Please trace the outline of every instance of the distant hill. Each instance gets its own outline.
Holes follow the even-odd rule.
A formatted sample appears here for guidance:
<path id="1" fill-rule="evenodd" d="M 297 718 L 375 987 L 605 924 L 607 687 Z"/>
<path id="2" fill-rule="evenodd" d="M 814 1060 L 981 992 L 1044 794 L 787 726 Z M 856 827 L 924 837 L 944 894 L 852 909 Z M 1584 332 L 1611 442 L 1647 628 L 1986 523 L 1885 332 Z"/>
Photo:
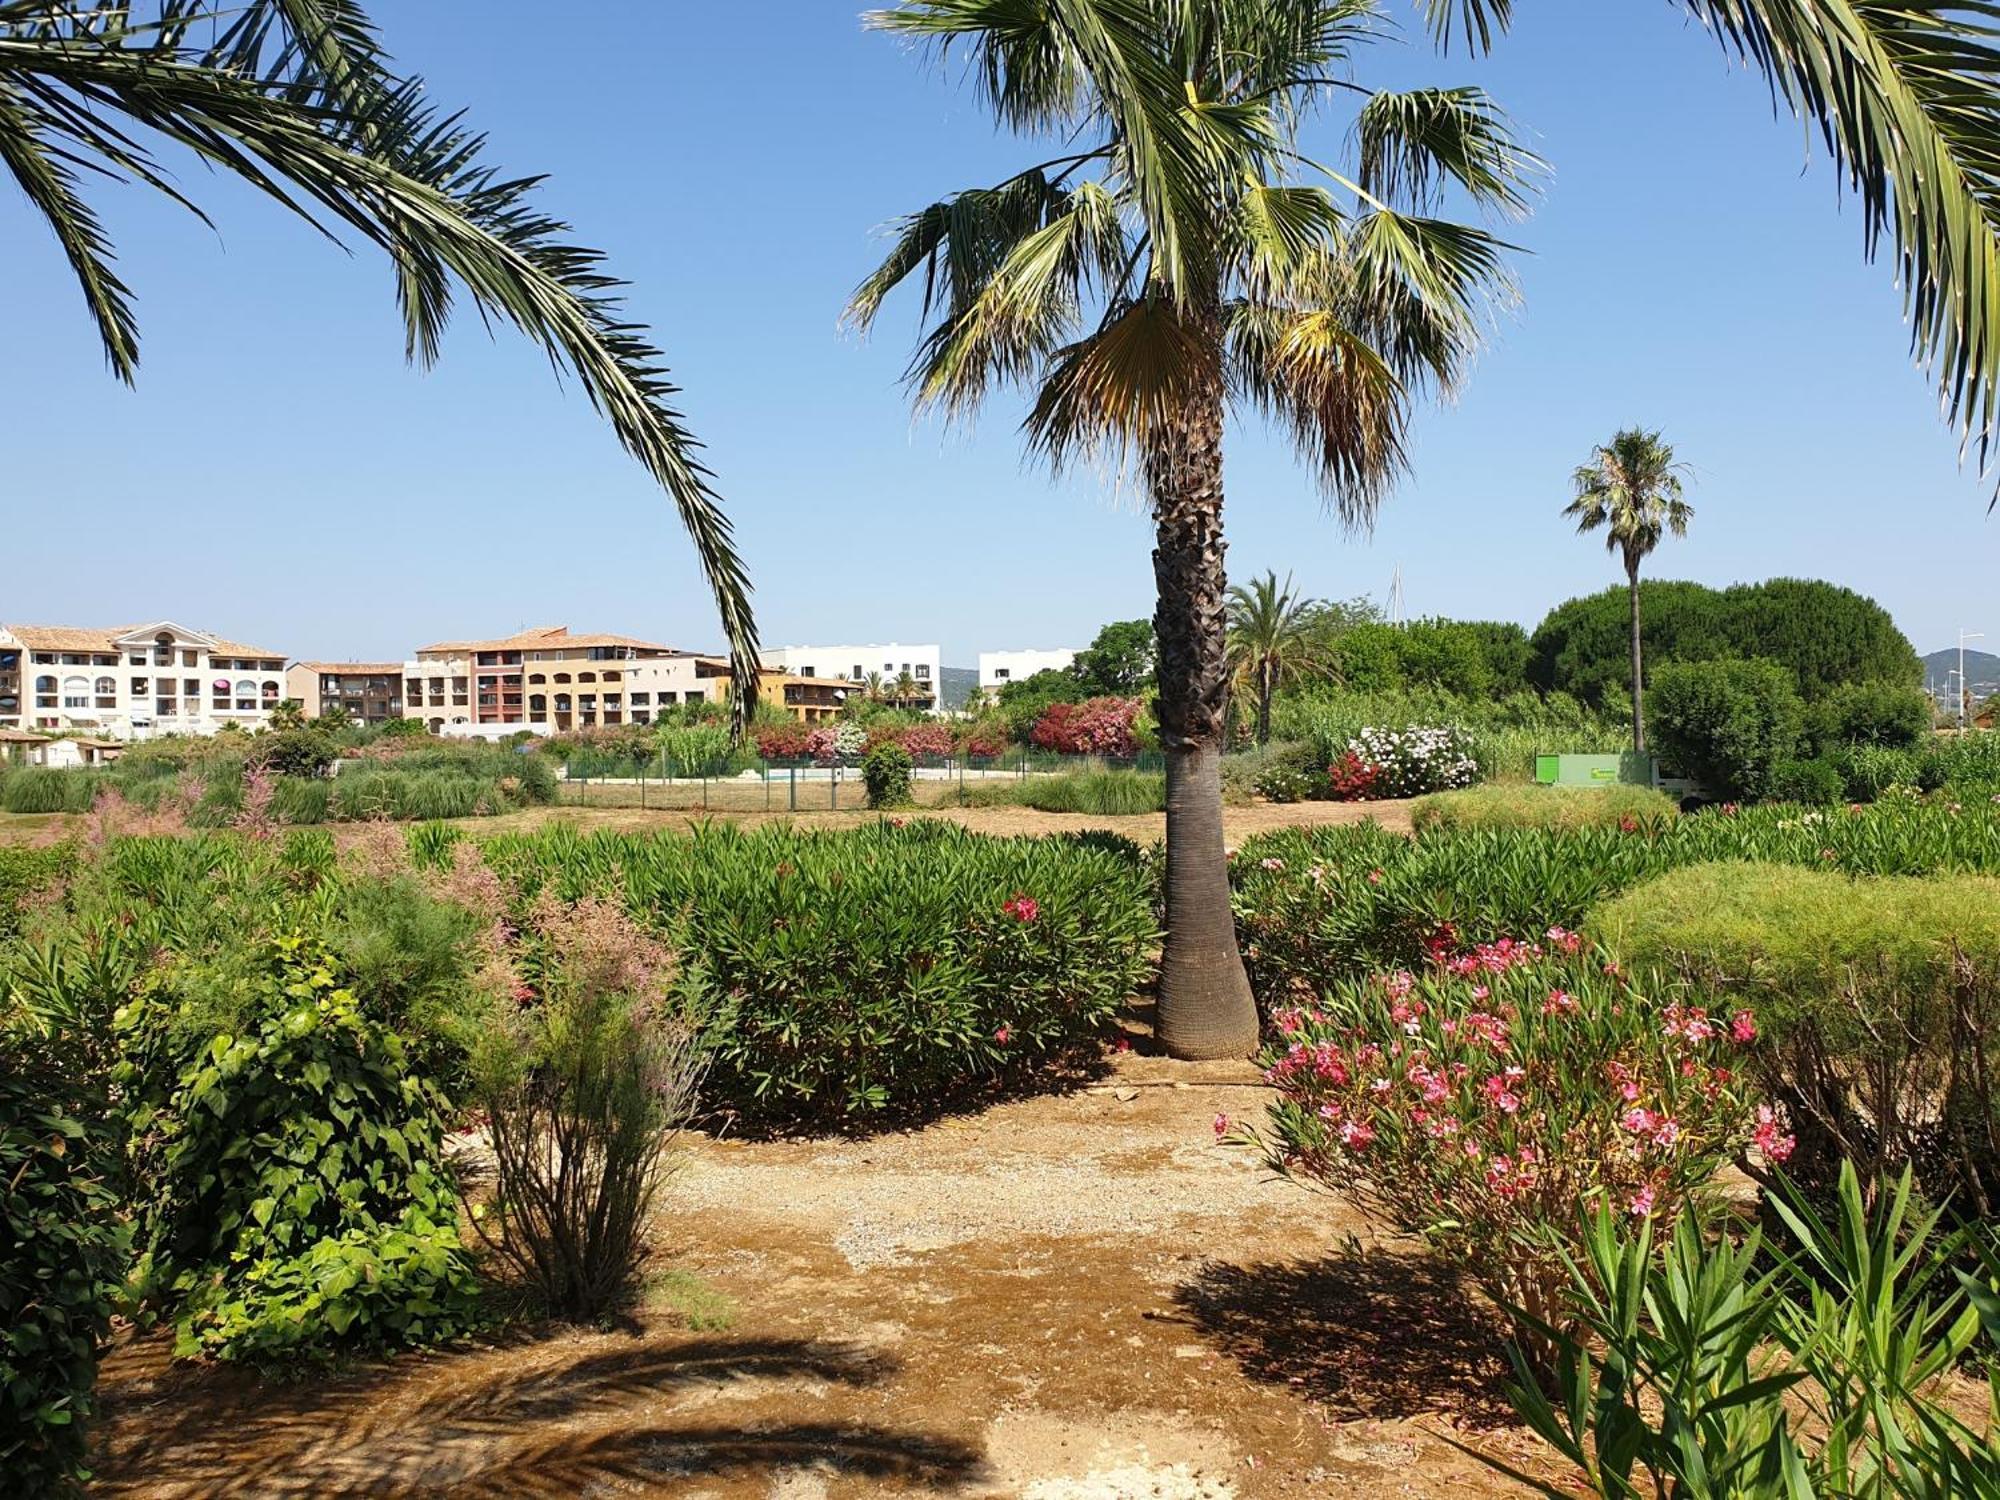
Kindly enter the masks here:
<path id="1" fill-rule="evenodd" d="M 2000 655 L 1969 648 L 1964 653 L 1964 667 L 1974 702 L 1980 702 L 2000 690 Z M 1926 688 L 1936 696 L 1946 692 L 1947 673 L 1956 672 L 1959 664 L 1959 654 L 1955 646 L 1930 653 L 1921 658 L 1924 667 Z"/>
<path id="2" fill-rule="evenodd" d="M 977 688 L 978 672 L 976 668 L 943 666 L 941 670 L 941 707 L 946 710 L 956 710 L 962 708 Z"/>

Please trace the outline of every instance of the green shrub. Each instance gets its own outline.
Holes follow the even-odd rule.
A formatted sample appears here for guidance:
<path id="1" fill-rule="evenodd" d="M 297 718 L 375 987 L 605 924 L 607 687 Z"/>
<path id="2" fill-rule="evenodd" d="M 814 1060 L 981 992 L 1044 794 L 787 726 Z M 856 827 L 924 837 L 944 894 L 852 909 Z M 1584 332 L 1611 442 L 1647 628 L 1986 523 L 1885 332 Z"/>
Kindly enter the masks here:
<path id="1" fill-rule="evenodd" d="M 1321 786 L 1320 780 L 1308 772 L 1284 765 L 1269 766 L 1257 776 L 1254 785 L 1256 793 L 1271 802 L 1282 804 L 1298 803 L 1312 796 Z"/>
<path id="2" fill-rule="evenodd" d="M 0 810 L 20 814 L 81 813 L 90 811 L 102 773 L 87 770 L 44 767 L 24 767 L 7 772 L 0 784 Z"/>
<path id="3" fill-rule="evenodd" d="M 1768 795 L 1772 768 L 1795 755 L 1803 727 L 1803 705 L 1785 669 L 1770 661 L 1729 659 L 1703 662 L 1670 662 L 1655 670 L 1647 694 L 1648 720 L 1663 762 L 1720 798 L 1753 798 Z"/>
<path id="4" fill-rule="evenodd" d="M 1841 779 L 1843 796 L 1852 802 L 1872 802 L 1894 787 L 1921 789 L 1926 782 L 1936 783 L 1934 769 L 1923 754 L 1915 750 L 1872 745 L 1837 746 L 1827 758 Z"/>
<path id="5" fill-rule="evenodd" d="M 12 936 L 18 931 L 24 906 L 30 897 L 62 878 L 74 863 L 75 851 L 69 844 L 49 847 L 0 846 L 0 942 Z"/>
<path id="6" fill-rule="evenodd" d="M 1420 833 L 1459 828 L 1539 828 L 1630 827 L 1630 831 L 1659 826 L 1678 816 L 1675 801 L 1653 788 L 1628 785 L 1580 788 L 1508 785 L 1490 785 L 1433 793 L 1417 799 L 1410 810 L 1414 828 Z"/>
<path id="7" fill-rule="evenodd" d="M 669 976 L 667 962 L 630 961 L 650 943 L 615 907 L 592 901 L 573 913 L 544 902 L 536 911 L 534 939 L 545 947 L 537 1002 L 521 1008 L 482 1045 L 477 1070 L 496 1162 L 493 1213 L 478 1224 L 484 1237 L 557 1316 L 592 1321 L 614 1310 L 633 1291 L 646 1251 L 645 1237 L 655 1201 L 670 1168 L 673 1140 L 693 1113 L 701 1062 L 696 1029 L 684 1018 L 663 1013 L 661 990 Z"/>
<path id="8" fill-rule="evenodd" d="M 1638 886 L 1592 911 L 1586 925 L 1634 967 L 1676 972 L 1758 1012 L 1766 1035 L 1757 1057 L 1771 1092 L 1785 1104 L 1801 1147 L 1792 1167 L 1805 1181 L 1830 1182 L 1841 1159 L 1853 1160 L 1869 1176 L 1913 1162 L 1927 1191 L 1989 1214 L 2000 1211 L 2000 1085 L 1979 1039 L 2000 1026 L 2000 881 L 1990 877 L 1852 878 L 1827 871 L 1719 862 L 1681 869 Z"/>
<path id="9" fill-rule="evenodd" d="M 990 779 L 964 785 L 964 800 L 968 806 L 1018 805 L 1053 813 L 1069 813 L 1102 816 L 1128 816 L 1159 812 L 1165 809 L 1165 774 L 1121 769 L 1034 774 L 1016 779 Z"/>
<path id="10" fill-rule="evenodd" d="M 675 993 L 702 1018 L 712 1057 L 709 1100 L 760 1124 L 865 1124 L 889 1111 L 932 1111 L 964 1098 L 981 1083 L 1044 1069 L 1096 1036 L 1147 974 L 1154 927 L 1151 876 L 1129 853 L 1085 838 L 991 839 L 935 819 L 836 831 L 708 825 L 689 836 L 579 835 L 566 828 L 494 838 L 487 859 L 532 897 L 541 890 L 564 902 L 592 892 L 618 898 L 681 955 Z"/>
<path id="11" fill-rule="evenodd" d="M 145 1191 L 138 1211 L 141 1297 L 176 1323 L 178 1352 L 225 1358 L 323 1354 L 342 1346 L 384 1347 L 432 1342 L 460 1333 L 471 1322 L 472 1271 L 457 1231 L 457 1193 L 440 1157 L 442 1128 L 431 1084 L 412 1070 L 400 1038 L 366 1017 L 354 992 L 339 985 L 328 955 L 301 938 L 281 938 L 261 956 L 265 966 L 248 1030 L 217 1034 L 182 1058 L 177 1078 L 163 1098 L 148 1097 L 140 1065 L 127 1064 L 127 1085 L 140 1085 L 131 1125 L 141 1152 L 133 1177 Z M 172 1020 L 143 999 L 125 1020 L 136 1058 L 158 1050 Z"/>
<path id="12" fill-rule="evenodd" d="M 323 777 L 327 774 L 338 754 L 338 748 L 332 734 L 322 727 L 314 726 L 271 731 L 256 737 L 251 753 L 252 761 L 280 776 L 303 778 Z"/>
<path id="13" fill-rule="evenodd" d="M 1221 765 L 1221 777 L 1224 801 L 1233 805 L 1248 805 L 1261 791 L 1258 783 L 1266 776 L 1286 772 L 1309 778 L 1325 766 L 1316 764 L 1318 752 L 1311 742 L 1299 740 L 1274 740 L 1224 756 Z"/>
<path id="14" fill-rule="evenodd" d="M 862 759 L 861 769 L 869 808 L 889 809 L 907 806 L 912 802 L 911 781 L 914 762 L 909 752 L 901 744 L 885 740 L 867 751 Z"/>
<path id="15" fill-rule="evenodd" d="M 104 1135 L 69 1113 L 63 1081 L 32 1065 L 7 1037 L 0 1037 L 0 1239 L 0 1465 L 10 1493 L 36 1496 L 63 1492 L 86 1477 L 87 1422 L 94 1409 L 93 1391 L 99 1355 L 126 1263 L 126 1235 L 104 1172 L 114 1150 Z"/>
<path id="16" fill-rule="evenodd" d="M 1934 704 L 1922 687 L 1884 682 L 1844 682 L 1813 706 L 1807 717 L 1808 737 L 1822 753 L 1840 745 L 1869 745 L 1910 750 L 1925 743 L 1931 735 Z"/>
<path id="17" fill-rule="evenodd" d="M 1825 805 L 1841 801 L 1846 795 L 1846 779 L 1837 765 L 1827 759 L 1788 759 L 1776 763 L 1770 772 L 1767 793 L 1772 800 L 1814 805 Z"/>
<path id="18" fill-rule="evenodd" d="M 291 825 L 309 825 L 326 821 L 330 813 L 333 785 L 324 780 L 305 780 L 294 778 L 280 778 L 273 791 L 272 808 L 279 821 Z"/>

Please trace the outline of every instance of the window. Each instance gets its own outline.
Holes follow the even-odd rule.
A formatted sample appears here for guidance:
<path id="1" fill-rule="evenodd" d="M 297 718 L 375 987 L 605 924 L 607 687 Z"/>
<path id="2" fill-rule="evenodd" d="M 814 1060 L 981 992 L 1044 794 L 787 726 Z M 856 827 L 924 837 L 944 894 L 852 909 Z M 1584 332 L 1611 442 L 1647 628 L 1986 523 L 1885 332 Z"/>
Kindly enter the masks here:
<path id="1" fill-rule="evenodd" d="M 593 672 L 579 672 L 576 676 L 577 683 L 595 683 L 597 680 L 597 674 Z"/>
<path id="2" fill-rule="evenodd" d="M 572 683 L 572 678 L 570 674 L 566 672 L 556 672 L 553 677 L 554 683 L 559 685 Z"/>
<path id="3" fill-rule="evenodd" d="M 1006 681 L 1010 679 L 1010 669 L 1004 668 L 999 668 L 995 670 L 995 680 Z"/>
<path id="4" fill-rule="evenodd" d="M 66 709 L 85 709 L 91 706 L 91 684 L 89 679 L 79 676 L 64 678 L 62 685 L 62 706 Z"/>
<path id="5" fill-rule="evenodd" d="M 35 678 L 35 691 L 39 694 L 54 694 L 57 690 L 57 679 L 53 676 L 45 675 Z"/>
<path id="6" fill-rule="evenodd" d="M 95 688 L 96 695 L 101 698 L 115 698 L 117 693 L 115 678 L 108 676 L 101 676 L 96 679 Z"/>
<path id="7" fill-rule="evenodd" d="M 634 691 L 630 695 L 630 701 L 633 707 L 650 706 L 651 696 L 649 692 Z"/>
<path id="8" fill-rule="evenodd" d="M 131 692 L 134 697 L 142 697 L 150 693 L 150 679 L 140 676 L 136 676 L 130 679 Z"/>
<path id="9" fill-rule="evenodd" d="M 142 666 L 147 664 L 147 655 L 143 652 L 133 652 L 128 654 L 127 661 L 130 666 Z"/>
<path id="10" fill-rule="evenodd" d="M 252 679 L 240 679 L 235 684 L 235 697 L 236 707 L 240 710 L 252 710 L 257 706 L 258 692 L 258 684 Z"/>
<path id="11" fill-rule="evenodd" d="M 865 674 L 862 665 L 857 663 L 853 667 L 850 674 L 851 680 L 860 680 L 864 678 Z"/>
<path id="12" fill-rule="evenodd" d="M 529 685 L 546 685 L 546 676 L 542 673 L 535 673 L 528 676 L 527 681 Z"/>
<path id="13" fill-rule="evenodd" d="M 930 680 L 930 666 L 926 662 L 915 666 L 915 676 L 918 681 L 923 682 Z"/>
<path id="14" fill-rule="evenodd" d="M 814 666 L 809 664 L 800 666 L 797 674 L 802 677 L 810 677 L 814 676 L 816 670 Z"/>

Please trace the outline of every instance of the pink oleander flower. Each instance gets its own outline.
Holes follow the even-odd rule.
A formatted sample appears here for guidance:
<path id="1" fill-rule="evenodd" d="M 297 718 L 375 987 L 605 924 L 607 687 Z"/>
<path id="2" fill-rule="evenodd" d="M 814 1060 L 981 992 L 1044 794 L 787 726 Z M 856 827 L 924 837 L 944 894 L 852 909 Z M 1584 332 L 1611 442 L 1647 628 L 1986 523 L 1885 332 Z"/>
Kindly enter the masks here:
<path id="1" fill-rule="evenodd" d="M 1775 1112 L 1769 1104 L 1761 1104 L 1756 1107 L 1753 1142 L 1760 1154 L 1773 1163 L 1782 1163 L 1790 1157 L 1796 1146 L 1795 1137 L 1789 1134 L 1781 1134 Z"/>
<path id="2" fill-rule="evenodd" d="M 1024 924 L 1031 923 L 1037 919 L 1039 914 L 1039 903 L 1034 899 L 1022 893 L 1016 892 L 1001 907 L 1002 913 Z"/>
<path id="3" fill-rule="evenodd" d="M 1755 1041 L 1759 1035 L 1753 1011 L 1742 1009 L 1735 1012 L 1731 1020 L 1731 1039 L 1738 1044 L 1746 1045 Z"/>
<path id="4" fill-rule="evenodd" d="M 1011 1036 L 1011 1028 L 1003 1023 L 994 1033 L 994 1038 L 996 1042 L 1003 1046 L 1009 1043 Z"/>
<path id="5" fill-rule="evenodd" d="M 1353 1151 L 1364 1151 L 1375 1141 L 1375 1130 L 1364 1121 L 1349 1119 L 1340 1125 L 1340 1138 L 1344 1146 Z"/>
<path id="6" fill-rule="evenodd" d="M 1632 1196 L 1628 1204 L 1628 1212 L 1635 1217 L 1646 1217 L 1652 1214 L 1656 1202 L 1654 1188 L 1649 1185 L 1642 1188 Z"/>
<path id="7" fill-rule="evenodd" d="M 1575 1013 L 1578 1009 L 1578 1003 L 1568 991 L 1558 988 L 1551 991 L 1542 1006 L 1542 1014 L 1549 1015 Z"/>
<path id="8" fill-rule="evenodd" d="M 1378 886 L 1384 881 L 1384 873 L 1379 867 L 1370 870 L 1366 878 L 1369 884 Z"/>
<path id="9" fill-rule="evenodd" d="M 1229 1117 L 1226 1113 L 1218 1112 L 1214 1117 L 1212 1124 L 1215 1136 L 1219 1141 L 1229 1132 L 1231 1122 Z"/>
<path id="10" fill-rule="evenodd" d="M 1266 857 L 1260 861 L 1261 868 L 1267 871 L 1282 871 L 1285 867 L 1285 862 L 1282 858 L 1272 857 Z"/>

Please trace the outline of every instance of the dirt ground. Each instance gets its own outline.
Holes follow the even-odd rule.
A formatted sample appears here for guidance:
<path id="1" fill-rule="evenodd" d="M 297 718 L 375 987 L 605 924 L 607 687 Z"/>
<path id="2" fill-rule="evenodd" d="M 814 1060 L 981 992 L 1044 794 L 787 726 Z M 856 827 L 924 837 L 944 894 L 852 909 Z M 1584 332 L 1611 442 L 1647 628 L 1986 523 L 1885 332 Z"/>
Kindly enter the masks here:
<path id="1" fill-rule="evenodd" d="M 775 812 L 715 809 L 710 811 L 551 806 L 486 818 L 458 820 L 472 832 L 533 829 L 555 821 L 571 823 L 587 830 L 606 828 L 625 831 L 685 827 L 706 819 L 729 820 L 750 826 L 787 820 L 802 827 L 844 827 L 871 821 L 880 815 L 863 810 Z M 984 808 L 937 807 L 914 810 L 910 816 L 947 818 L 980 832 L 999 834 L 1044 834 L 1087 829 L 1111 829 L 1146 844 L 1165 838 L 1164 813 L 1132 815 L 1051 814 L 1024 807 L 1005 806 Z M 1410 832 L 1409 801 L 1378 801 L 1363 803 L 1308 802 L 1225 807 L 1225 836 L 1232 847 L 1251 835 L 1279 828 L 1374 821 L 1393 831 Z M 57 838 L 69 831 L 81 832 L 87 820 L 81 815 L 0 814 L 0 845 Z"/>
<path id="2" fill-rule="evenodd" d="M 879 1495 L 938 1495 L 980 1500 L 1257 1500 L 1307 1496 L 1478 1496 L 1522 1493 L 1452 1445 L 1459 1441 L 1519 1464 L 1539 1464 L 1534 1441 L 1508 1423 L 1491 1328 L 1446 1270 L 1405 1243 L 1378 1242 L 1340 1201 L 1271 1179 L 1247 1150 L 1214 1144 L 1213 1115 L 1259 1116 L 1263 1094 L 1248 1064 L 1176 1065 L 1135 1052 L 1114 1056 L 1101 1078 L 1070 1093 L 1021 1099 L 915 1131 L 860 1140 L 695 1143 L 657 1226 L 672 1284 L 706 1288 L 696 1302 L 655 1297 L 631 1325 L 608 1332 L 529 1330 L 463 1350 L 400 1359 L 296 1384 L 235 1369 L 171 1368 L 157 1336 L 118 1347 L 103 1369 L 98 1495 L 123 1497 L 316 1496 L 672 1496 L 682 1500 L 850 1500 Z"/>

